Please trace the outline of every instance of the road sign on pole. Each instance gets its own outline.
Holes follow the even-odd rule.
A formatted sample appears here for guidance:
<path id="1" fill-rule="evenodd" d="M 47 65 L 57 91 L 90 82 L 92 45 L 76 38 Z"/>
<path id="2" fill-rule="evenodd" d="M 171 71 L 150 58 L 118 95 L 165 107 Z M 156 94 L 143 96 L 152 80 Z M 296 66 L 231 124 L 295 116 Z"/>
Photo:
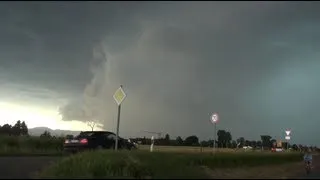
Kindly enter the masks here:
<path id="1" fill-rule="evenodd" d="M 213 113 L 215 114 L 212 114 L 211 118 L 211 122 L 215 124 L 216 123 L 218 122 L 219 118 L 219 117 L 217 113 Z"/>
<path id="2" fill-rule="evenodd" d="M 126 96 L 126 95 L 123 89 L 122 90 L 122 85 L 120 85 L 120 88 L 118 88 L 113 96 L 113 97 L 116 102 L 118 106 L 118 111 L 117 124 L 116 137 L 115 148 L 116 152 L 118 150 L 118 146 L 119 132 L 120 116 L 121 108 L 121 104 L 125 98 Z"/>
<path id="3" fill-rule="evenodd" d="M 211 116 L 210 121 L 211 119 L 211 121 L 214 125 L 214 137 L 213 148 L 215 151 L 216 142 L 215 144 L 216 140 L 216 125 L 219 119 L 219 117 L 217 113 L 213 113 Z"/>
<path id="4" fill-rule="evenodd" d="M 289 130 L 287 130 L 285 131 L 287 136 L 290 136 L 291 131 Z"/>
<path id="5" fill-rule="evenodd" d="M 114 99 L 118 105 L 122 105 L 121 104 L 126 97 L 126 95 L 123 89 L 122 88 L 122 84 L 116 91 L 113 96 Z"/>
<path id="6" fill-rule="evenodd" d="M 291 130 L 287 130 L 285 132 L 286 134 L 285 138 L 287 142 L 287 150 L 289 150 L 289 140 L 291 139 L 290 134 L 291 136 Z"/>

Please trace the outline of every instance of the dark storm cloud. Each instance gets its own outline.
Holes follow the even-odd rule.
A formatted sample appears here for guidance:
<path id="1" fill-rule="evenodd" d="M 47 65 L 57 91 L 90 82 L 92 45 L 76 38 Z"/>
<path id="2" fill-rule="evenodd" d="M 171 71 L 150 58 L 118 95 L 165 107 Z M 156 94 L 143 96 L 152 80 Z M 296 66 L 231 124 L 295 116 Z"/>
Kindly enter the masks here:
<path id="1" fill-rule="evenodd" d="M 168 132 L 174 136 L 195 134 L 203 138 L 210 138 L 213 132 L 209 120 L 210 114 L 215 111 L 220 113 L 221 120 L 218 127 L 232 131 L 234 137 L 242 136 L 258 139 L 260 134 L 269 134 L 279 138 L 284 136 L 284 129 L 292 127 L 294 139 L 298 142 L 314 143 L 320 140 L 307 132 L 315 132 L 318 125 L 316 108 L 319 103 L 317 98 L 320 85 L 317 80 L 319 66 L 317 48 L 320 44 L 319 27 L 320 18 L 319 3 L 315 2 L 138 2 L 27 2 L 23 3 L 2 3 L 3 26 L 0 30 L 1 46 L 1 64 L 3 77 L 8 81 L 26 86 L 30 83 L 58 93 L 62 97 L 68 100 L 69 104 L 60 104 L 60 112 L 65 120 L 77 120 L 98 119 L 104 124 L 106 129 L 115 129 L 116 107 L 111 95 L 123 83 L 128 96 L 123 105 L 121 120 L 121 132 L 125 135 L 134 135 L 143 130 Z M 29 93 L 35 97 L 39 93 Z M 17 87 L 17 91 L 26 91 Z"/>

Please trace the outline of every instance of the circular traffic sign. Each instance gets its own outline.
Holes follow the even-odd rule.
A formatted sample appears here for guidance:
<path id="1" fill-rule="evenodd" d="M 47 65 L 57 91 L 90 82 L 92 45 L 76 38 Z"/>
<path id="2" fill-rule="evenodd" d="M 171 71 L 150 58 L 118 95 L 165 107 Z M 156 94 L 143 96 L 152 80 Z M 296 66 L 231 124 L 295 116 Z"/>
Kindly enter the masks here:
<path id="1" fill-rule="evenodd" d="M 219 119 L 219 117 L 217 113 L 214 113 L 213 115 L 212 113 L 211 120 L 212 123 L 217 123 L 217 122 Z"/>

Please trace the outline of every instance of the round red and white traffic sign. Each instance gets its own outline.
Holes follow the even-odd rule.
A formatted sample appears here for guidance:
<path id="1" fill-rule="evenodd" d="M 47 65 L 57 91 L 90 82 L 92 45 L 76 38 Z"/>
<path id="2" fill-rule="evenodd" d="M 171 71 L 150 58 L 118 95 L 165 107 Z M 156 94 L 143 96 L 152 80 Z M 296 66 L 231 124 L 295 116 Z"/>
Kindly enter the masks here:
<path id="1" fill-rule="evenodd" d="M 213 123 L 217 123 L 219 119 L 219 117 L 217 113 L 213 113 L 215 114 L 212 114 L 211 119 L 212 124 Z"/>

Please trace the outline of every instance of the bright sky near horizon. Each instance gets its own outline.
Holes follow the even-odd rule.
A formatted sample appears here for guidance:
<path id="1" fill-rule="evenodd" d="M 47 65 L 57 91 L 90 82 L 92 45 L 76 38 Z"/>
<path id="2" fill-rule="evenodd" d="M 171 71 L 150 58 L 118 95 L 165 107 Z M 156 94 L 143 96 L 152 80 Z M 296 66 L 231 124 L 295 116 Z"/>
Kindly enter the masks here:
<path id="1" fill-rule="evenodd" d="M 28 127 L 28 128 L 41 127 L 48 127 L 52 129 L 69 130 L 79 131 L 82 130 L 90 130 L 86 123 L 78 121 L 63 121 L 57 109 L 51 109 L 33 106 L 25 106 L 17 104 L 14 104 L 6 102 L 0 102 L 0 115 L 2 119 L 1 125 L 5 124 L 9 124 L 13 125 L 18 120 L 25 121 Z"/>

